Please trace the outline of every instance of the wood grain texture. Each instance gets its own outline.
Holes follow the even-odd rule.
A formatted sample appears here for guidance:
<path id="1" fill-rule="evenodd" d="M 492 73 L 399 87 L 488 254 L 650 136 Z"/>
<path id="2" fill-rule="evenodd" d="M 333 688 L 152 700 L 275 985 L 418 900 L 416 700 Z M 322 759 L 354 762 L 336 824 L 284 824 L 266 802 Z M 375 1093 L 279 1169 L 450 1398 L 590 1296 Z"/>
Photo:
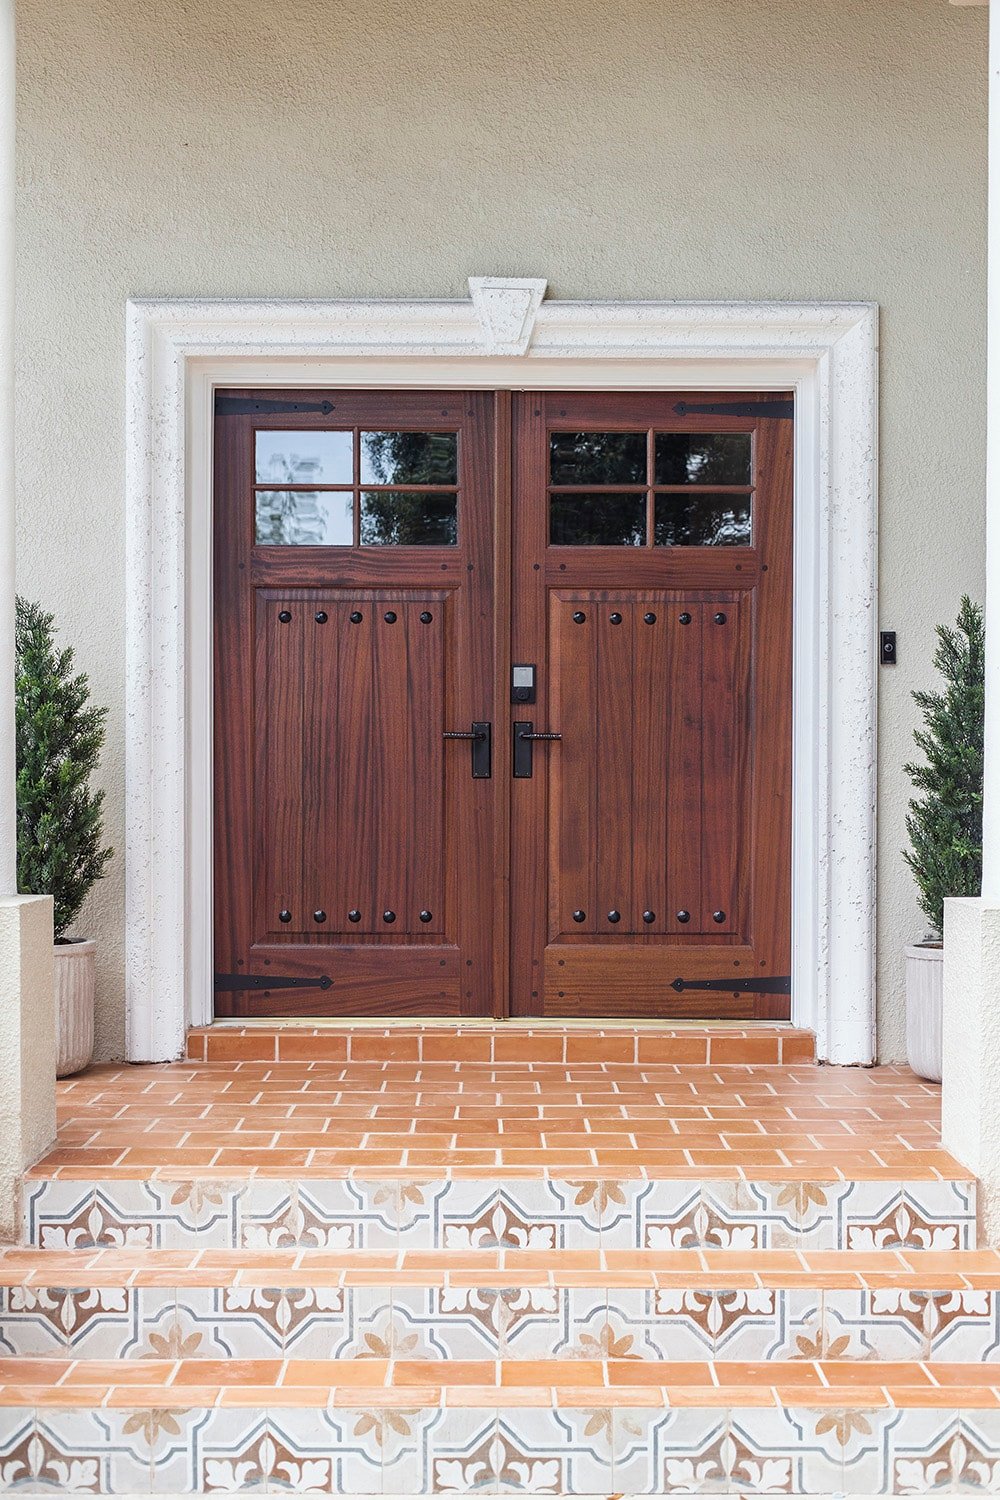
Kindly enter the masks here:
<path id="1" fill-rule="evenodd" d="M 792 423 L 773 419 L 679 416 L 673 409 L 683 394 L 332 392 L 329 417 L 298 413 L 257 419 L 269 429 L 426 430 L 459 433 L 459 546 L 255 546 L 253 539 L 253 417 L 217 417 L 215 465 L 216 969 L 331 977 L 331 988 L 219 995 L 219 1015 L 554 1015 L 785 1018 L 788 996 L 672 991 L 673 979 L 787 974 L 790 968 Z M 755 455 L 753 546 L 548 546 L 548 433 L 554 430 L 643 431 L 649 461 L 656 431 L 751 432 Z M 561 743 L 535 744 L 532 779 L 511 780 L 511 723 L 515 717 L 563 734 Z M 442 740 L 444 729 L 468 729 L 475 719 L 493 722 L 493 780 L 472 780 L 468 744 Z M 537 665 L 537 703 L 514 708 L 508 699 L 511 660 Z M 647 489 L 647 541 L 653 538 L 652 488 Z"/>
<path id="2" fill-rule="evenodd" d="M 538 662 L 539 692 L 532 714 L 537 727 L 561 731 L 562 743 L 536 754 L 535 776 L 514 786 L 512 826 L 512 1010 L 514 1014 L 761 1017 L 788 1016 L 790 998 L 735 992 L 675 992 L 673 979 L 788 975 L 790 969 L 791 611 L 791 422 L 753 418 L 677 416 L 677 395 L 545 394 L 516 397 L 514 408 L 513 606 L 515 658 Z M 752 433 L 756 456 L 753 546 L 549 547 L 547 516 L 548 433 L 552 431 L 644 431 L 650 458 L 655 430 Z"/>
<path id="3" fill-rule="evenodd" d="M 353 426 L 362 431 L 456 431 L 459 436 L 459 545 L 452 547 L 255 546 L 253 540 L 253 417 L 227 414 L 216 418 L 216 736 L 216 971 L 331 978 L 331 988 L 219 993 L 219 1015 L 490 1014 L 494 1006 L 493 881 L 495 834 L 492 783 L 471 782 L 468 745 L 446 744 L 443 734 L 494 712 L 492 398 L 480 394 L 334 392 L 335 415 L 270 414 L 255 421 L 271 430 Z"/>

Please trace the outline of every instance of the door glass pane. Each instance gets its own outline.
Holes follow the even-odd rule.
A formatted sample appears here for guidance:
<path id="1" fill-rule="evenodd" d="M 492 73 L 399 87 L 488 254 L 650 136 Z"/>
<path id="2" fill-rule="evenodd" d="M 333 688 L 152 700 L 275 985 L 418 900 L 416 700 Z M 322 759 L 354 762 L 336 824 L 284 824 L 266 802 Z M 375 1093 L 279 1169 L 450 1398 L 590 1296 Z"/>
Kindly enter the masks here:
<path id="1" fill-rule="evenodd" d="M 630 494 L 591 492 L 563 492 L 550 494 L 550 543 L 554 545 L 577 546 L 583 545 L 642 546 L 645 542 L 646 518 L 646 498 L 644 492 Z"/>
<path id="2" fill-rule="evenodd" d="M 550 483 L 554 485 L 571 484 L 625 484 L 646 482 L 646 433 L 553 432 L 550 437 Z"/>
<path id="3" fill-rule="evenodd" d="M 276 490 L 257 490 L 255 497 L 255 540 L 258 545 L 351 545 L 353 540 L 353 496 L 351 492 Z"/>
<path id="4" fill-rule="evenodd" d="M 457 545 L 457 494 L 398 490 L 363 491 L 361 498 L 360 540 L 363 545 Z"/>
<path id="5" fill-rule="evenodd" d="M 367 432 L 361 434 L 361 483 L 368 484 L 406 485 L 411 484 L 457 485 L 457 433 L 398 432 Z"/>
<path id="6" fill-rule="evenodd" d="M 672 485 L 689 483 L 750 485 L 751 481 L 752 433 L 703 434 L 697 433 L 667 433 L 655 435 L 655 483 Z"/>
<path id="7" fill-rule="evenodd" d="M 655 500 L 654 541 L 656 545 L 688 546 L 713 545 L 749 546 L 751 542 L 751 495 L 693 491 L 686 493 L 658 494 Z"/>
<path id="8" fill-rule="evenodd" d="M 349 431 L 260 431 L 255 432 L 255 482 L 274 485 L 295 484 L 351 484 L 353 480 L 353 433 Z"/>

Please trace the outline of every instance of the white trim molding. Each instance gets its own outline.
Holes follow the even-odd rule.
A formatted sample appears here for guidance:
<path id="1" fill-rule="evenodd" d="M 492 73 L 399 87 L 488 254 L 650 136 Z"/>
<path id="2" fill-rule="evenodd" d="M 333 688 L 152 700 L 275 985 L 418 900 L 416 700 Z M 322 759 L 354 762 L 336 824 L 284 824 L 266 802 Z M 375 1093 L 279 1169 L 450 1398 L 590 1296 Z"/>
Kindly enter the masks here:
<path id="1" fill-rule="evenodd" d="M 132 301 L 127 314 L 127 697 L 126 882 L 127 1046 L 132 1061 L 179 1057 L 187 1025 L 211 1019 L 211 503 L 212 393 L 220 384 L 517 389 L 793 389 L 796 397 L 793 737 L 793 1021 L 816 1032 L 819 1058 L 846 1064 L 868 1064 L 875 1056 L 874 938 L 875 876 L 877 309 L 869 304 L 582 303 L 543 301 L 544 281 L 475 278 L 469 300 L 449 302 L 318 302 Z"/>

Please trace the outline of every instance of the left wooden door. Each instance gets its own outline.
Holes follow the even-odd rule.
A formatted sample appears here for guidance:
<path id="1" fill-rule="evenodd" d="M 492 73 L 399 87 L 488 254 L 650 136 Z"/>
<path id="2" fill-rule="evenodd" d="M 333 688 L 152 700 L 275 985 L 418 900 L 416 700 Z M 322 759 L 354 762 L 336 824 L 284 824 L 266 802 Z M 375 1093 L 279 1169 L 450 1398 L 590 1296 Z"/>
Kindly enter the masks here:
<path id="1" fill-rule="evenodd" d="M 217 393 L 215 429 L 215 1006 L 217 1016 L 493 1014 L 494 875 L 497 846 L 489 729 L 494 720 L 494 402 L 486 393 L 232 390 Z"/>

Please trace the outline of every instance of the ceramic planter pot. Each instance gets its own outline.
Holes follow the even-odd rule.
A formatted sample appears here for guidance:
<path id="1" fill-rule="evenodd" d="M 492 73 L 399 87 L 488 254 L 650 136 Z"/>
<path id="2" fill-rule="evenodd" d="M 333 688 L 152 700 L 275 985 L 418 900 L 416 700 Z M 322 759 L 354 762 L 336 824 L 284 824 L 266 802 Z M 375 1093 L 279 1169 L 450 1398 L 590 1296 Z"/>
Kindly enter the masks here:
<path id="1" fill-rule="evenodd" d="M 92 940 L 79 939 L 56 944 L 54 948 L 54 974 L 57 1036 L 57 1077 L 62 1078 L 85 1069 L 92 1061 L 94 1042 L 96 943 Z"/>
<path id="2" fill-rule="evenodd" d="M 942 1030 L 944 949 L 942 944 L 927 944 L 910 945 L 905 951 L 906 977 L 906 1028 L 908 1061 L 914 1072 L 928 1080 L 940 1082 L 942 1077 Z"/>

